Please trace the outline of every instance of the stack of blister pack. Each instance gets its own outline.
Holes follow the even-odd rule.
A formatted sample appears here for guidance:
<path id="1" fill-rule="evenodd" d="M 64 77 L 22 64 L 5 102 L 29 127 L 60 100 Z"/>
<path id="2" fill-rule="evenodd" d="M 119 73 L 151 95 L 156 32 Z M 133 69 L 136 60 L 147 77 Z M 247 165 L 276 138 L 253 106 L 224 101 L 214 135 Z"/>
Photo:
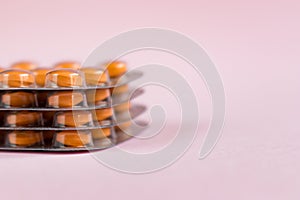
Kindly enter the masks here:
<path id="1" fill-rule="evenodd" d="M 138 71 L 127 72 L 127 67 L 125 63 L 117 61 L 108 64 L 103 67 L 81 67 L 79 63 L 69 62 L 60 63 L 51 68 L 39 68 L 32 63 L 24 62 L 14 64 L 10 69 L 1 69 L 0 76 L 0 124 L 0 150 L 62 151 L 71 151 L 94 150 L 102 149 L 110 147 L 128 138 L 126 131 L 130 131 L 132 119 L 137 117 L 146 110 L 144 106 L 131 104 L 131 100 L 142 94 L 143 90 L 140 89 L 133 92 L 130 88 L 129 83 L 141 77 L 142 73 Z"/>

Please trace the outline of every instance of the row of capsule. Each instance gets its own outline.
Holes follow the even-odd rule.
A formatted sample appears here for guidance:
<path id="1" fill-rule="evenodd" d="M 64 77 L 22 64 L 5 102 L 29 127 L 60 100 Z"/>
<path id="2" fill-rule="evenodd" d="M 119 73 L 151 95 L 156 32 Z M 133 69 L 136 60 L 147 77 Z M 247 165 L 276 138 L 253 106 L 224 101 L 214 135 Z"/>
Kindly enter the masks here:
<path id="1" fill-rule="evenodd" d="M 4 115 L 5 121 L 4 128 L 8 127 L 12 127 L 12 130 L 8 130 L 0 129 L 0 147 L 22 148 L 35 147 L 40 149 L 44 147 L 51 148 L 63 148 L 70 147 L 74 148 L 87 147 L 105 148 L 113 144 L 117 131 L 124 130 L 130 127 L 131 123 L 130 119 L 128 118 L 117 125 L 111 125 L 112 120 L 114 117 L 112 108 L 103 109 L 95 110 L 95 112 L 85 111 L 53 112 L 44 112 L 42 113 L 25 111 L 8 113 Z M 53 125 L 42 130 L 35 130 L 31 127 L 43 127 L 43 119 L 47 123 L 48 117 L 53 118 Z M 110 125 L 105 128 L 98 128 L 94 126 L 97 125 Z M 122 114 L 127 113 L 123 110 L 128 110 L 127 106 L 121 110 L 123 111 L 117 113 Z M 80 130 L 70 129 L 64 129 L 69 127 L 76 128 L 85 128 Z M 94 114 L 96 114 L 96 119 L 94 118 Z M 26 130 L 22 130 L 26 126 Z M 84 129 L 87 127 L 91 127 L 88 129 Z M 16 129 L 16 127 L 20 128 L 22 129 Z"/>
<path id="2" fill-rule="evenodd" d="M 34 147 L 41 148 L 45 147 L 52 148 L 58 148 L 71 147 L 75 148 L 86 147 L 106 147 L 104 146 L 100 146 L 108 142 L 114 142 L 112 141 L 115 129 L 112 127 L 107 128 L 88 130 L 74 130 L 52 131 L 8 131 L 0 133 L 0 147 L 10 147 L 15 148 L 13 147 L 23 148 Z"/>
<path id="3" fill-rule="evenodd" d="M 108 106 L 110 102 L 109 98 L 111 97 L 111 89 L 94 89 L 96 90 L 78 91 L 53 91 L 55 92 L 43 91 L 36 92 L 28 91 L 7 91 L 0 93 L 0 108 L 36 108 L 38 107 L 43 108 L 69 108 L 76 107 L 99 106 Z M 114 97 L 118 98 L 118 95 L 128 92 L 128 85 L 124 85 L 113 89 Z"/>
<path id="4" fill-rule="evenodd" d="M 57 65 L 53 68 L 35 68 L 33 63 L 18 63 L 12 66 L 12 68 L 0 70 L 0 88 L 34 88 L 38 87 L 53 88 L 67 87 L 74 88 L 90 86 L 101 86 L 106 85 L 110 83 L 116 83 L 119 77 L 126 73 L 127 67 L 124 62 L 113 62 L 102 68 L 96 67 L 87 67 L 81 68 L 80 64 L 74 63 L 62 63 Z"/>
<path id="5" fill-rule="evenodd" d="M 97 109 L 90 111 L 66 111 L 50 112 L 22 111 L 12 111 L 1 113 L 0 122 L 1 127 L 51 127 L 55 128 L 64 127 L 84 127 L 107 126 L 112 124 L 115 122 L 127 120 L 130 117 L 120 119 L 116 118 L 115 110 L 112 108 L 104 108 L 102 109 Z M 129 110 L 129 102 L 120 106 L 116 109 L 118 114 L 118 110 Z"/>

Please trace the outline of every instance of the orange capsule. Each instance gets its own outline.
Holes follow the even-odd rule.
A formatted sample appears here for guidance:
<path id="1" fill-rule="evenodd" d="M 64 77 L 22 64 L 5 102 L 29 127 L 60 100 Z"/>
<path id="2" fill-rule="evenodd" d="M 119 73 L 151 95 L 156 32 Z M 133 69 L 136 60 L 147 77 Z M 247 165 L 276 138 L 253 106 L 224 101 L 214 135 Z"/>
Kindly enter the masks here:
<path id="1" fill-rule="evenodd" d="M 7 137 L 8 139 L 8 143 L 13 146 L 26 147 L 32 146 L 36 144 L 42 145 L 42 137 L 40 132 L 32 131 L 14 131 L 10 133 L 9 133 Z"/>
<path id="2" fill-rule="evenodd" d="M 38 67 L 37 64 L 30 62 L 17 62 L 19 63 L 14 63 L 11 67 L 11 68 L 16 69 L 29 70 L 33 70 L 37 68 Z"/>
<path id="3" fill-rule="evenodd" d="M 95 110 L 94 114 L 94 118 L 95 120 L 100 122 L 101 121 L 105 120 L 111 117 L 112 117 L 113 113 L 113 109 L 111 108 L 106 108 L 102 109 L 99 109 Z"/>
<path id="4" fill-rule="evenodd" d="M 120 76 L 124 74 L 125 72 L 126 74 L 127 68 L 126 63 L 124 62 L 118 61 L 114 61 L 116 62 L 112 62 L 106 65 L 106 69 L 108 70 L 109 75 L 111 78 L 115 78 Z"/>
<path id="5" fill-rule="evenodd" d="M 111 128 L 104 128 L 100 129 L 95 129 L 91 130 L 93 139 L 98 140 L 98 139 L 102 139 L 110 136 L 111 134 Z"/>
<path id="6" fill-rule="evenodd" d="M 62 92 L 57 92 L 53 94 L 48 97 L 48 105 L 49 107 L 60 108 L 73 107 L 77 105 L 82 103 L 84 100 L 84 95 L 80 92 L 64 91 L 60 91 Z"/>
<path id="7" fill-rule="evenodd" d="M 92 138 L 91 134 L 86 132 L 80 131 L 63 131 L 56 133 L 55 139 L 58 144 L 54 145 L 56 146 L 63 145 L 63 146 L 74 147 L 83 147 L 87 145 L 92 144 Z"/>
<path id="8" fill-rule="evenodd" d="M 30 73 L 25 71 L 11 70 L 5 70 L 0 73 L 0 83 L 2 86 L 3 87 L 14 87 L 16 88 L 21 87 L 34 87 L 35 85 L 35 80 L 34 75 Z"/>
<path id="9" fill-rule="evenodd" d="M 6 117 L 5 124 L 8 126 L 17 126 L 15 127 L 22 126 L 37 126 L 41 125 L 41 120 L 42 118 L 40 113 L 36 112 L 20 111 L 22 112 L 12 113 L 8 114 Z"/>
<path id="10" fill-rule="evenodd" d="M 19 92 L 8 92 L 4 94 L 1 96 L 1 100 L 2 104 L 6 107 L 35 107 L 36 100 L 34 94 L 29 92 L 17 91 Z"/>
<path id="11" fill-rule="evenodd" d="M 90 67 L 91 68 L 82 68 L 81 70 L 84 74 L 85 75 L 86 83 L 89 85 L 101 85 L 109 82 L 109 78 L 106 72 L 101 69 L 94 68 Z"/>
<path id="12" fill-rule="evenodd" d="M 76 62 L 60 62 L 62 63 L 58 63 L 53 67 L 57 69 L 58 68 L 64 68 L 76 70 L 79 70 L 81 67 L 80 63 Z"/>
<path id="13" fill-rule="evenodd" d="M 36 84 L 42 87 L 45 85 L 46 75 L 50 70 L 51 69 L 38 68 L 40 69 L 36 69 L 31 72 L 34 74 L 36 80 Z"/>
<path id="14" fill-rule="evenodd" d="M 80 74 L 73 70 L 53 70 L 55 71 L 51 71 L 46 74 L 47 85 L 45 86 L 50 87 L 78 87 L 83 86 L 83 80 Z"/>
<path id="15" fill-rule="evenodd" d="M 90 104 L 94 104 L 98 105 L 98 101 L 99 102 L 106 100 L 110 95 L 110 90 L 108 89 L 99 89 L 95 90 L 89 90 L 86 92 L 87 98 L 88 103 Z"/>
<path id="16" fill-rule="evenodd" d="M 57 114 L 56 117 L 56 126 L 77 127 L 83 127 L 91 124 L 92 122 L 93 121 L 91 112 L 85 111 L 70 111 L 68 112 L 62 112 Z"/>

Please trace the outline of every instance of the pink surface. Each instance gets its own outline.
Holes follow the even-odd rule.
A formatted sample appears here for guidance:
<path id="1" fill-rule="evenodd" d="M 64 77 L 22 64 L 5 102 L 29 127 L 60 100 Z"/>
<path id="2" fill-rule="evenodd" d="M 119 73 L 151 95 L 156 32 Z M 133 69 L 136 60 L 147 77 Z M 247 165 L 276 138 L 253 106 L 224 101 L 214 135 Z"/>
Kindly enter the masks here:
<path id="1" fill-rule="evenodd" d="M 299 60 L 300 44 L 299 13 L 300 5 L 299 1 L 233 1 L 235 0 L 202 2 L 196 1 L 183 1 L 179 4 L 174 1 L 110 1 L 109 3 L 96 1 L 60 1 L 44 2 L 43 1 L 0 1 L 0 23 L 1 29 L 0 46 L 1 64 L 6 66 L 19 59 L 33 59 L 44 65 L 51 64 L 62 59 L 75 59 L 80 61 L 87 57 L 90 51 L 103 41 L 121 32 L 135 28 L 152 26 L 172 29 L 188 35 L 203 46 L 217 66 L 223 79 L 227 97 L 227 117 L 223 135 L 213 152 L 205 160 L 198 160 L 199 149 L 208 126 L 210 115 L 210 105 L 207 93 L 202 84 L 198 87 L 196 77 L 190 79 L 198 93 L 199 103 L 202 114 L 198 136 L 189 151 L 172 166 L 154 173 L 141 175 L 130 175 L 114 171 L 100 164 L 88 154 L 61 155 L 8 153 L 0 152 L 1 180 L 1 199 L 8 199 L 118 199 L 277 199 L 300 199 L 299 184 L 300 151 L 299 122 L 300 82 L 298 77 L 300 73 Z M 174 116 L 159 141 L 143 144 L 135 139 L 121 146 L 138 152 L 150 151 L 167 142 L 172 135 L 172 124 L 178 123 Z M 144 101 L 150 104 L 155 98 L 149 99 Z M 160 62 L 174 62 L 169 59 Z"/>

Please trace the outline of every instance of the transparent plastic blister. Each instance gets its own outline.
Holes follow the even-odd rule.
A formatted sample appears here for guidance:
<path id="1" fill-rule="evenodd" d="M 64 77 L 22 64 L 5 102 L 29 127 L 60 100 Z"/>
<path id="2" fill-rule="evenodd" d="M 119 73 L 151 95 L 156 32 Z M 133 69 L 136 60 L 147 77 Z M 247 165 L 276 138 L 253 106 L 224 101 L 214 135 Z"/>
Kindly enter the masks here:
<path id="1" fill-rule="evenodd" d="M 110 147 L 118 143 L 118 132 L 130 128 L 131 120 L 145 111 L 145 107 L 137 105 L 133 106 L 128 98 L 130 91 L 129 83 L 141 77 L 142 73 L 136 72 L 129 74 L 125 74 L 123 65 L 119 63 L 110 71 L 95 67 L 91 67 L 81 68 L 78 63 L 59 63 L 53 68 L 38 68 L 37 65 L 30 63 L 15 63 L 11 69 L 0 71 L 0 150 L 35 151 L 70 151 L 97 150 Z M 139 90 L 136 95 L 130 98 L 135 98 L 142 94 L 144 90 Z M 126 77 L 122 83 L 117 82 L 122 75 Z M 121 69 L 118 77 L 117 75 L 119 66 Z M 114 97 L 110 96 L 114 91 Z"/>
<path id="2" fill-rule="evenodd" d="M 27 71 L 18 69 L 8 69 L 10 70 L 5 70 L 0 72 L 0 87 L 3 88 L 9 88 L 7 89 L 16 88 L 36 88 L 35 78 L 32 72 Z"/>
<path id="3" fill-rule="evenodd" d="M 8 147 L 17 147 L 21 148 L 34 147 L 39 148 L 44 147 L 44 143 L 43 136 L 41 131 L 11 131 L 6 134 L 5 143 L 5 145 Z"/>

